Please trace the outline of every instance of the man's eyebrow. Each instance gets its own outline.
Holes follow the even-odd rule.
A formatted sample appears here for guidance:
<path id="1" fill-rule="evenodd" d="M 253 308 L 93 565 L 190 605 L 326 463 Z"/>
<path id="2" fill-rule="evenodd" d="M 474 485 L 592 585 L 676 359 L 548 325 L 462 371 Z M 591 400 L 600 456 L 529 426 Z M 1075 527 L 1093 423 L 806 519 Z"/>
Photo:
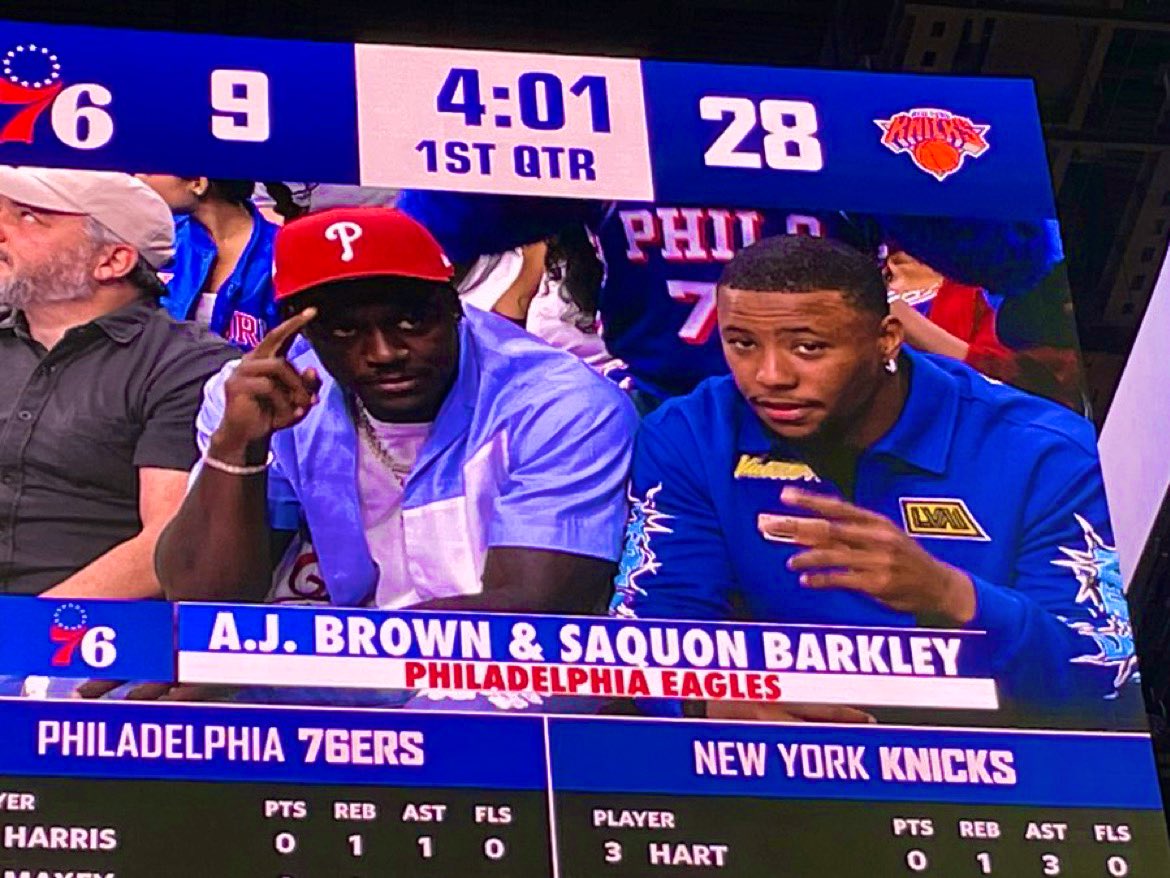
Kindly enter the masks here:
<path id="1" fill-rule="evenodd" d="M 56 211 L 25 203 L 14 200 L 11 200 L 12 205 L 17 208 L 31 211 L 40 215 L 56 217 L 62 216 L 75 215 L 60 211 Z"/>
<path id="2" fill-rule="evenodd" d="M 805 326 L 786 327 L 782 327 L 774 331 L 784 334 L 810 333 L 813 334 L 823 334 L 823 332 L 811 326 Z M 729 323 L 722 326 L 722 331 L 726 332 L 733 331 L 751 333 L 753 330 L 742 328 L 733 323 Z"/>

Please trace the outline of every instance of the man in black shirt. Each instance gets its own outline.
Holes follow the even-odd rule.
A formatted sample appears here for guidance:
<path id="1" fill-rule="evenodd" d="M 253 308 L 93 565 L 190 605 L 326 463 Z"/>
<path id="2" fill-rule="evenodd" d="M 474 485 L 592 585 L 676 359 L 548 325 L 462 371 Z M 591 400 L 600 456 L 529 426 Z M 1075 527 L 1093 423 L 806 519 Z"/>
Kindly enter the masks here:
<path id="1" fill-rule="evenodd" d="M 0 167 L 0 592 L 60 597 L 147 598 L 161 594 L 152 564 L 156 538 L 183 500 L 187 475 L 197 458 L 193 427 L 205 380 L 236 354 L 225 342 L 192 324 L 174 322 L 156 303 L 163 289 L 154 272 L 173 254 L 173 221 L 165 202 L 143 183 L 126 174 Z"/>

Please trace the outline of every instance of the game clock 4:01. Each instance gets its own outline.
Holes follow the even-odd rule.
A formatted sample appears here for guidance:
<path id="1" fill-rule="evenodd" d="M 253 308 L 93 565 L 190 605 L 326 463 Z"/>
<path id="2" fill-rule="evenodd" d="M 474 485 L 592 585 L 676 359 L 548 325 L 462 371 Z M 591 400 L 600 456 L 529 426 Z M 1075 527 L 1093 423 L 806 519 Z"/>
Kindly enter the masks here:
<path id="1" fill-rule="evenodd" d="M 527 56 L 495 52 L 358 45 L 356 51 L 362 181 L 368 184 L 593 198 L 653 198 L 640 61 L 543 55 Z"/>
<path id="2" fill-rule="evenodd" d="M 564 129 L 566 123 L 566 87 L 556 74 L 531 71 L 519 75 L 515 88 L 505 85 L 492 85 L 491 99 L 510 108 L 515 94 L 521 125 L 540 132 Z M 488 105 L 483 102 L 479 71 L 474 68 L 452 67 L 437 96 L 436 107 L 437 111 L 460 114 L 469 126 L 482 126 L 486 115 L 497 128 L 510 128 L 514 117 L 505 113 L 489 114 Z M 585 74 L 567 88 L 568 95 L 587 98 L 590 126 L 594 132 L 608 133 L 612 132 L 607 81 L 603 76 Z"/>
<path id="3" fill-rule="evenodd" d="M 453 67 L 436 96 L 436 111 L 460 115 L 467 126 L 476 127 L 488 124 L 501 129 L 511 128 L 516 117 L 510 108 L 516 104 L 520 125 L 532 131 L 560 131 L 566 125 L 566 86 L 556 74 L 532 71 L 520 75 L 515 86 L 495 85 L 490 88 L 493 113 L 483 101 L 479 71 L 473 68 Z M 516 173 L 527 178 L 562 178 L 594 182 L 597 178 L 594 150 L 586 147 L 574 146 L 521 144 L 514 147 L 511 157 Z M 426 157 L 427 173 L 436 173 L 441 162 L 451 173 L 491 175 L 496 159 L 496 144 L 490 141 L 449 140 L 443 145 L 433 139 L 423 139 L 415 148 Z M 606 78 L 585 73 L 567 88 L 568 96 L 586 98 L 591 129 L 597 133 L 610 133 L 612 129 Z"/>

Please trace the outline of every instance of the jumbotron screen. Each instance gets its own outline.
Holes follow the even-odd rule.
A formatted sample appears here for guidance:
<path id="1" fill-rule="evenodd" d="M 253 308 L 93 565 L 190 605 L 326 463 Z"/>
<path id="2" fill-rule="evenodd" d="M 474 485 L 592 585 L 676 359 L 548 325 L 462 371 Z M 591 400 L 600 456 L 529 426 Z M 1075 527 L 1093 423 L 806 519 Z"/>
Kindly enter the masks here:
<path id="1" fill-rule="evenodd" d="M 440 48 L 295 42 L 0 23 L 0 874 L 5 878 L 596 876 L 1166 876 L 1170 857 L 1120 564 L 1083 388 L 1064 260 L 1033 89 L 1029 81 L 796 70 Z"/>

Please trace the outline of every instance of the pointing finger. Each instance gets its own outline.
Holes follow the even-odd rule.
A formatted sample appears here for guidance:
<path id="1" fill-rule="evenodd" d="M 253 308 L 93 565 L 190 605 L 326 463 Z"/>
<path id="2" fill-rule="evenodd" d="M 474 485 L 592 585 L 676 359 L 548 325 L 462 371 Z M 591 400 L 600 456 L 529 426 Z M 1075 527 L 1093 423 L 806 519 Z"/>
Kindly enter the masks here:
<path id="1" fill-rule="evenodd" d="M 317 308 L 307 308 L 282 323 L 266 335 L 252 352 L 253 356 L 257 359 L 286 356 L 296 335 L 317 316 Z"/>

